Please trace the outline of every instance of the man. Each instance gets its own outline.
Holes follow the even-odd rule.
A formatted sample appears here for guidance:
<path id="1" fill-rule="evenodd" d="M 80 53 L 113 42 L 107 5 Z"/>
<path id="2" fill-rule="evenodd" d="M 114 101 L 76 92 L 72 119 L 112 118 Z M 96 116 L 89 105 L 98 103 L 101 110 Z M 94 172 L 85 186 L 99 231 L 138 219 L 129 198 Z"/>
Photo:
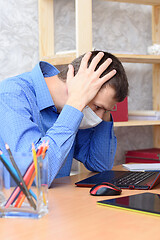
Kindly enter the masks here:
<path id="1" fill-rule="evenodd" d="M 101 171 L 112 168 L 116 149 L 116 138 L 113 131 L 113 122 L 110 114 L 116 103 L 121 101 L 128 95 L 128 84 L 126 75 L 122 65 L 116 57 L 106 52 L 94 51 L 85 54 L 76 59 L 60 73 L 55 67 L 45 62 L 41 62 L 30 72 L 11 78 L 5 80 L 0 83 L 0 113 L 1 117 L 0 124 L 0 146 L 5 155 L 5 143 L 7 143 L 13 152 L 24 152 L 31 151 L 32 141 L 37 148 L 43 141 L 49 141 L 48 157 L 49 169 L 48 177 L 49 186 L 55 177 L 60 177 L 69 175 L 71 170 L 72 160 L 74 158 L 82 162 L 86 168 L 92 171 Z"/>

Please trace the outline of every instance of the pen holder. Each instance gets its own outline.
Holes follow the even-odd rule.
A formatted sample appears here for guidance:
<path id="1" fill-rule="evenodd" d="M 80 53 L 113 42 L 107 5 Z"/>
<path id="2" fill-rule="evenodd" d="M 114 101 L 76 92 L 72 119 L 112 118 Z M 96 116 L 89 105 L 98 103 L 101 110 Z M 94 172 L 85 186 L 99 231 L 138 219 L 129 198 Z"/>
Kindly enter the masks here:
<path id="1" fill-rule="evenodd" d="M 22 179 L 19 178 L 18 172 L 11 162 L 9 157 L 7 155 L 3 156 L 8 165 L 11 169 L 10 168 L 10 172 L 5 165 L 5 164 L 1 162 L 0 171 L 0 215 L 1 218 L 8 218 L 12 217 L 23 218 L 40 218 L 48 213 L 48 162 L 47 153 L 44 158 L 41 155 L 36 158 L 36 162 L 33 161 L 33 157 L 31 153 L 13 153 L 14 160 L 21 174 Z M 6 189 L 5 186 L 5 181 L 9 180 L 10 188 Z M 16 182 L 18 178 L 19 182 Z M 6 178 L 8 174 L 8 179 Z"/>

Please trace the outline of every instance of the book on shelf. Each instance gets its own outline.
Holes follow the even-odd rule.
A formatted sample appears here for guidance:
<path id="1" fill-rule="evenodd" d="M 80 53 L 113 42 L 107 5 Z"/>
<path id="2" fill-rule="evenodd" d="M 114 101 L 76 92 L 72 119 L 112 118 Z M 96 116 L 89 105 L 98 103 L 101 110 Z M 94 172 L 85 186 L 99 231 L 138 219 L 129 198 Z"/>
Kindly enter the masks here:
<path id="1" fill-rule="evenodd" d="M 115 105 L 117 105 L 117 111 L 115 111 L 111 112 L 113 119 L 114 122 L 123 122 L 128 121 L 128 99 L 127 97 L 121 102 L 119 102 Z"/>

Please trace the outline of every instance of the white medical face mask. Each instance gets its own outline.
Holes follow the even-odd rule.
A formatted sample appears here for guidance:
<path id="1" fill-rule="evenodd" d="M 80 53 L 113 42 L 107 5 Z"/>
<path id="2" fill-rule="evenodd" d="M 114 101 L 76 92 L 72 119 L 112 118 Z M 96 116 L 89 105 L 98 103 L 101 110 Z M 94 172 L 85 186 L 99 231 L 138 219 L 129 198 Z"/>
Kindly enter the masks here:
<path id="1" fill-rule="evenodd" d="M 95 113 L 90 107 L 86 106 L 83 110 L 82 113 L 83 111 L 84 116 L 79 127 L 79 129 L 84 129 L 91 128 L 96 126 L 103 121 L 102 120 L 102 119 L 95 114 Z"/>

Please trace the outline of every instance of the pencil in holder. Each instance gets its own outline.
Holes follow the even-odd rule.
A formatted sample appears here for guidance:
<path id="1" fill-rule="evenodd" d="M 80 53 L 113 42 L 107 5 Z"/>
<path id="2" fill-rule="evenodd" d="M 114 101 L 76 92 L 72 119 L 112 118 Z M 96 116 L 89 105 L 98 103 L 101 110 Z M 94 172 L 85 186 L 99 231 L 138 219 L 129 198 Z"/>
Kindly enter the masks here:
<path id="1" fill-rule="evenodd" d="M 38 154 L 34 155 L 33 153 L 24 153 L 18 152 L 12 154 L 10 151 L 9 155 L 5 155 L 0 151 L 0 204 L 0 218 L 9 218 L 13 217 L 22 218 L 40 218 L 48 213 L 48 159 L 47 154 Z M 9 174 L 10 178 L 10 188 L 6 189 L 4 185 L 4 176 L 7 170 Z"/>

